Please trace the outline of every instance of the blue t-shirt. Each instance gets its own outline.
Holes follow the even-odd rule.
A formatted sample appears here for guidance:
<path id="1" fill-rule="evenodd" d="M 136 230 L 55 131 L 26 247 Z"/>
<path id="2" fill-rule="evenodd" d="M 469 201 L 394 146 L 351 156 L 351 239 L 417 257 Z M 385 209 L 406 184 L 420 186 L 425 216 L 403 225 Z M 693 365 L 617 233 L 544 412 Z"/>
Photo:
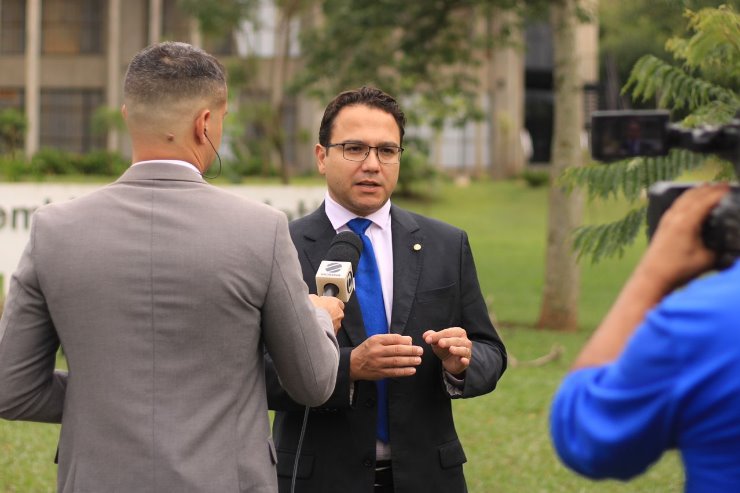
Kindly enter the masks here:
<path id="1" fill-rule="evenodd" d="M 627 479 L 644 472 L 667 449 L 676 448 L 680 450 L 686 473 L 686 493 L 740 491 L 740 262 L 736 262 L 730 269 L 696 280 L 667 297 L 651 311 L 628 343 L 618 360 L 606 366 L 577 370 L 568 375 L 555 396 L 551 409 L 550 424 L 553 443 L 563 462 L 576 471 L 588 477 Z"/>

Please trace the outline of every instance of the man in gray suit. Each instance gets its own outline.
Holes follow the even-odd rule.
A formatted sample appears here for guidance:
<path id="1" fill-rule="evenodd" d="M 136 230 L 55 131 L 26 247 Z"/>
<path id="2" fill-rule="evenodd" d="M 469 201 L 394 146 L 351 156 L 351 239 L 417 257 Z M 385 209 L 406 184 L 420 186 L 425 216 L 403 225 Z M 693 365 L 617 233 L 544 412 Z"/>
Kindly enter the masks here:
<path id="1" fill-rule="evenodd" d="M 264 375 L 263 346 L 269 351 L 283 385 L 295 400 L 313 407 L 324 402 L 334 390 L 339 356 L 334 331 L 341 321 L 343 305 L 338 299 L 309 297 L 283 213 L 208 185 L 201 176 L 215 157 L 227 108 L 225 72 L 214 57 L 183 43 L 162 43 L 145 49 L 134 57 L 125 76 L 123 113 L 131 134 L 134 164 L 116 182 L 84 197 L 39 209 L 34 216 L 30 240 L 12 280 L 0 328 L 0 416 L 7 419 L 62 423 L 59 451 L 58 491 L 63 492 L 277 492 L 276 456 L 269 429 Z M 53 371 L 60 341 L 65 351 L 70 373 Z"/>

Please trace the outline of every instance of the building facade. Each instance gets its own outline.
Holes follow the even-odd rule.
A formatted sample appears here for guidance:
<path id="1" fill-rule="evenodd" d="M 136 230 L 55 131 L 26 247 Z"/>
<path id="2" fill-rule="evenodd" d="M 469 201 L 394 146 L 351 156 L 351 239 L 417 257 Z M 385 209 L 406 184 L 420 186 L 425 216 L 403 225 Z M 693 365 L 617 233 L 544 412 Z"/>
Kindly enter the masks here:
<path id="1" fill-rule="evenodd" d="M 105 126 L 106 117 L 121 106 L 121 84 L 127 64 L 133 55 L 148 44 L 162 40 L 186 41 L 214 53 L 225 63 L 252 55 L 258 62 L 249 66 L 255 73 L 256 82 L 249 91 L 236 99 L 237 105 L 269 100 L 281 40 L 275 35 L 278 15 L 272 1 L 259 2 L 258 22 L 245 25 L 228 37 L 212 38 L 202 35 L 197 23 L 179 8 L 176 0 L 0 0 L 0 109 L 15 108 L 25 113 L 28 124 L 25 147 L 27 157 L 45 146 L 79 153 L 105 149 L 129 154 L 129 144 L 114 127 Z M 440 131 L 421 128 L 409 129 L 410 134 L 423 136 L 431 142 L 431 161 L 441 167 L 479 175 L 489 169 L 507 169 L 505 176 L 520 170 L 526 159 L 522 135 L 531 135 L 535 160 L 548 160 L 552 120 L 551 40 L 545 26 L 528 27 L 517 46 L 498 49 L 480 67 L 481 103 L 486 119 L 459 127 L 449 126 Z M 285 142 L 283 155 L 294 172 L 313 168 L 313 147 L 323 106 L 314 101 L 287 95 L 282 102 L 282 123 Z M 300 66 L 300 51 L 295 35 L 286 65 L 288 79 Z M 585 25 L 581 34 L 584 40 L 581 46 L 596 46 L 596 27 Z M 230 138 L 260 139 L 260 129 L 256 127 L 244 129 L 243 135 Z M 595 73 L 591 69 L 585 77 L 595 82 Z M 221 150 L 229 154 L 228 138 Z"/>

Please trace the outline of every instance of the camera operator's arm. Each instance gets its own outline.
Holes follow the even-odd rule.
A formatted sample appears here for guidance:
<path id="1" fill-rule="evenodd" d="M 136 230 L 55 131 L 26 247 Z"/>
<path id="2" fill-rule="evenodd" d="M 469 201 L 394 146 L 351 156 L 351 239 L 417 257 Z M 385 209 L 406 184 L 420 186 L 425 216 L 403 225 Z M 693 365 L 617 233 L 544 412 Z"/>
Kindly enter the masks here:
<path id="1" fill-rule="evenodd" d="M 681 195 L 663 216 L 646 252 L 628 280 L 617 299 L 602 322 L 575 361 L 573 369 L 602 365 L 614 361 L 621 353 L 627 341 L 650 309 L 675 288 L 711 269 L 714 263 L 714 254 L 704 246 L 701 236 L 702 223 L 712 209 L 730 188 L 725 184 L 697 186 Z"/>

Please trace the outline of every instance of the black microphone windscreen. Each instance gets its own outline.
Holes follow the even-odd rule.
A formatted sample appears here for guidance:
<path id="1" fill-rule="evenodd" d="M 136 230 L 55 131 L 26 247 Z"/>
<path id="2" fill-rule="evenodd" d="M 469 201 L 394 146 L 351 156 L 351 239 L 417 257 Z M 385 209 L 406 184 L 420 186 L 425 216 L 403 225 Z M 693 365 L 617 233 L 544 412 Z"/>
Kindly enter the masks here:
<path id="1" fill-rule="evenodd" d="M 353 272 L 357 272 L 357 265 L 363 249 L 362 241 L 357 234 L 350 231 L 345 231 L 337 234 L 333 239 L 324 260 L 343 262 L 350 262 L 352 266 Z"/>

